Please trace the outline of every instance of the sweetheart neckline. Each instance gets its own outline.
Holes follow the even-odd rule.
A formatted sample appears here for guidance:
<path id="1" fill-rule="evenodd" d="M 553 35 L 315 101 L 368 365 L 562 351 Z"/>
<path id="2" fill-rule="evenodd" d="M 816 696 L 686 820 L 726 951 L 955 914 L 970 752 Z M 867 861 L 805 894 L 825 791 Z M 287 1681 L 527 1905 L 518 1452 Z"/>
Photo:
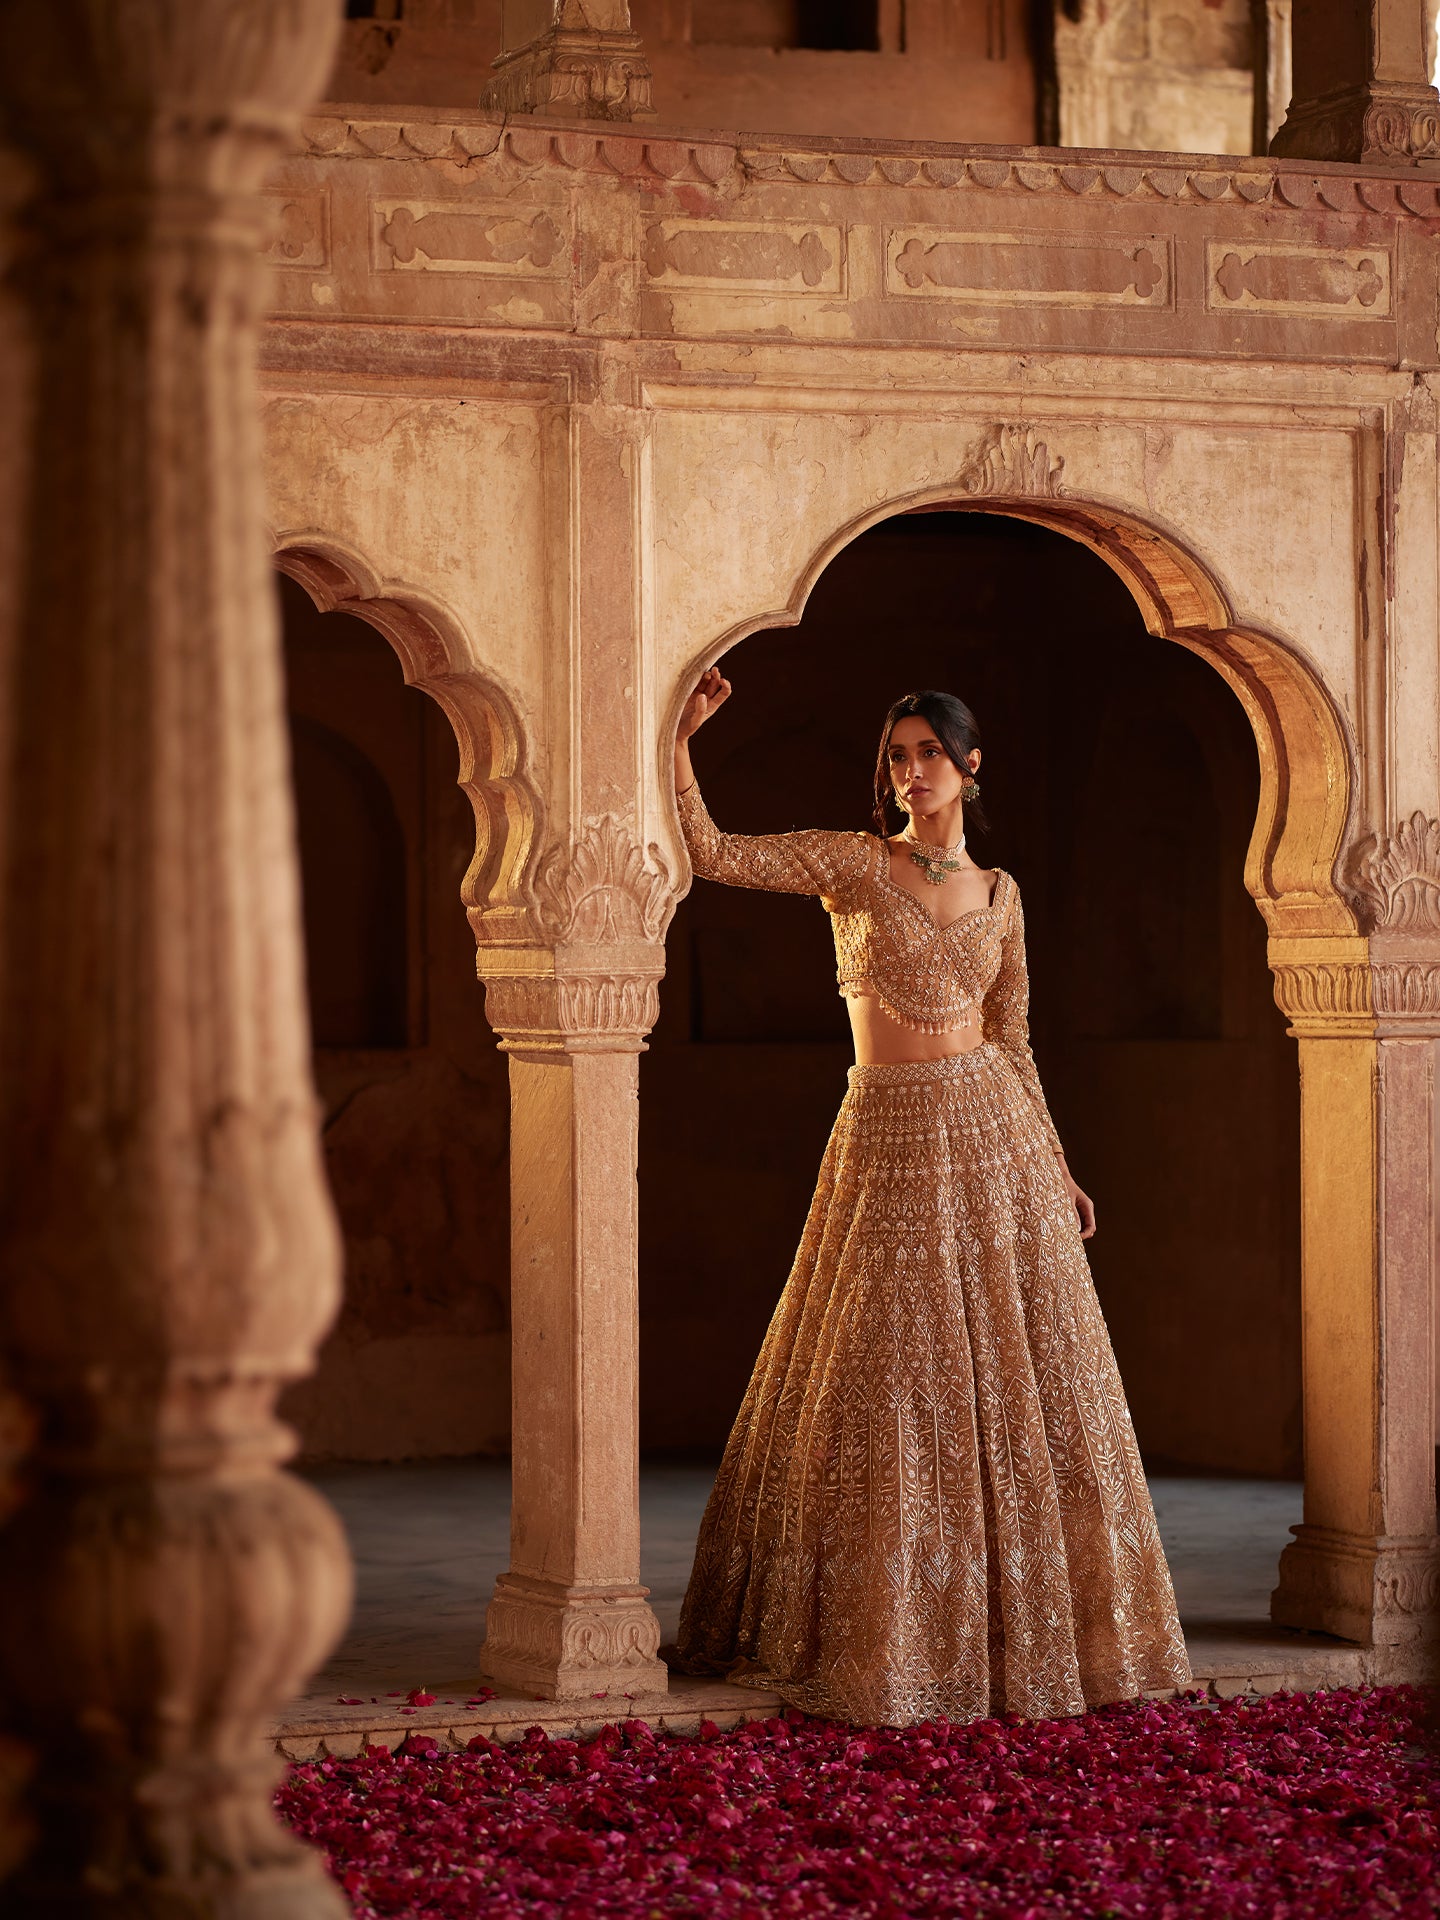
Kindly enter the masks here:
<path id="1" fill-rule="evenodd" d="M 894 892 L 907 898 L 926 920 L 931 929 L 938 934 L 947 933 L 963 922 L 994 911 L 999 898 L 1002 882 L 1009 877 L 1005 869 L 995 868 L 996 880 L 990 899 L 985 906 L 967 910 L 944 923 L 939 922 L 927 909 L 917 894 L 894 880 L 889 871 L 889 844 L 876 836 L 884 864 L 875 877 Z"/>

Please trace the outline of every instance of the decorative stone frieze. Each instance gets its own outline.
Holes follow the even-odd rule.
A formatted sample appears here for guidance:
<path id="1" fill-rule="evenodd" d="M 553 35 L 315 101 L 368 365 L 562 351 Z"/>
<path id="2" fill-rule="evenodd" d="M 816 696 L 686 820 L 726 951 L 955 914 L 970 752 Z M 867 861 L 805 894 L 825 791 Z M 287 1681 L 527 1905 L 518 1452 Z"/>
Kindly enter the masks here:
<path id="1" fill-rule="evenodd" d="M 345 112 L 312 116 L 302 126 L 303 151 L 331 158 L 395 158 L 432 163 L 447 171 L 509 166 L 524 174 L 544 169 L 697 184 L 733 195 L 745 180 L 856 189 L 883 186 L 916 190 L 1058 199 L 1137 200 L 1162 208 L 1168 204 L 1230 205 L 1433 219 L 1440 210 L 1440 186 L 1408 170 L 1396 177 L 1323 161 L 1297 168 L 1291 159 L 1257 157 L 1234 163 L 1167 156 L 1154 160 L 1124 152 L 1079 154 L 1066 161 L 1040 159 L 1031 152 L 988 150 L 983 157 L 958 149 L 919 145 L 886 152 L 869 141 L 830 145 L 648 135 L 615 128 L 553 127 L 534 119 L 509 122 L 384 115 L 379 109 L 363 116 Z"/>

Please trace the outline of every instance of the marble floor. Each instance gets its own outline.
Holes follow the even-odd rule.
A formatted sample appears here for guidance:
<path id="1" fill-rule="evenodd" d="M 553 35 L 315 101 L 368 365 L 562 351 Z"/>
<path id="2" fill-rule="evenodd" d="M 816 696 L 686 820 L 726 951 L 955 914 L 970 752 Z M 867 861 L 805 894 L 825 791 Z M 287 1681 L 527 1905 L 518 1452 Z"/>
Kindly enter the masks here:
<path id="1" fill-rule="evenodd" d="M 308 1477 L 340 1510 L 358 1568 L 356 1607 L 347 1637 L 311 1686 L 316 1693 L 464 1686 L 474 1677 L 485 1608 L 496 1577 L 507 1564 L 509 1475 L 507 1462 L 459 1461 L 389 1465 L 347 1465 L 313 1470 Z M 1236 1479 L 1156 1477 L 1151 1488 L 1197 1673 L 1199 1649 L 1269 1641 L 1268 1600 L 1280 1552 L 1302 1512 L 1299 1483 Z M 641 1469 L 642 1579 L 650 1588 L 665 1642 L 673 1639 L 711 1469 L 653 1464 Z"/>

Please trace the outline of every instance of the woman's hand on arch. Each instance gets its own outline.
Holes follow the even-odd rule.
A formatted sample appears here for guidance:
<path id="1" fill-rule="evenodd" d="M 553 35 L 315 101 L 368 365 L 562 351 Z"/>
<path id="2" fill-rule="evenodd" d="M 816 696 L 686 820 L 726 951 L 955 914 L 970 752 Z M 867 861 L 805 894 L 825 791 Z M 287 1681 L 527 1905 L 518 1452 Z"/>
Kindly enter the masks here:
<path id="1" fill-rule="evenodd" d="M 688 698 L 682 711 L 677 731 L 677 743 L 688 740 L 731 695 L 731 684 L 715 666 L 705 672 Z"/>
<path id="2" fill-rule="evenodd" d="M 1089 1239 L 1096 1232 L 1096 1220 L 1094 1203 L 1088 1195 L 1080 1188 L 1071 1175 L 1063 1155 L 1057 1155 L 1057 1160 L 1062 1179 L 1077 1215 L 1082 1239 Z"/>

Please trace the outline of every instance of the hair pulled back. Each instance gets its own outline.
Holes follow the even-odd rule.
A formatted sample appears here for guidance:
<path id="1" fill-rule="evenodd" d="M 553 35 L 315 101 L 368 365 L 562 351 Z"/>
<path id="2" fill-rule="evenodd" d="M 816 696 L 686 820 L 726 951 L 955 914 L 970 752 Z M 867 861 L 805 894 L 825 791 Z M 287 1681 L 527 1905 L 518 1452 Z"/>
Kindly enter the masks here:
<path id="1" fill-rule="evenodd" d="M 982 746 L 978 726 L 972 711 L 956 696 L 937 690 L 923 690 L 902 696 L 891 705 L 883 724 L 874 779 L 874 822 L 878 836 L 885 839 L 891 831 L 888 809 L 896 803 L 888 756 L 893 731 L 898 722 L 911 716 L 924 719 L 952 762 L 964 773 L 966 755 Z M 983 831 L 990 825 L 978 800 L 965 802 L 965 822 Z"/>

